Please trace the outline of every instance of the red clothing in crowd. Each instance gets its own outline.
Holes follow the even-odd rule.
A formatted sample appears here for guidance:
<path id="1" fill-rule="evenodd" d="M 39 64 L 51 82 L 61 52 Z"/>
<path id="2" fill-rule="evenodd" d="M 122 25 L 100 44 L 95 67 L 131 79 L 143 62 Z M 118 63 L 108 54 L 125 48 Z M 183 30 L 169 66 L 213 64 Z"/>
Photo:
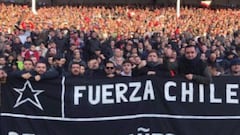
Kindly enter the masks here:
<path id="1" fill-rule="evenodd" d="M 34 51 L 28 50 L 25 54 L 25 59 L 30 59 L 32 55 L 33 56 L 36 57 L 37 60 L 39 60 L 40 56 L 38 51 Z"/>

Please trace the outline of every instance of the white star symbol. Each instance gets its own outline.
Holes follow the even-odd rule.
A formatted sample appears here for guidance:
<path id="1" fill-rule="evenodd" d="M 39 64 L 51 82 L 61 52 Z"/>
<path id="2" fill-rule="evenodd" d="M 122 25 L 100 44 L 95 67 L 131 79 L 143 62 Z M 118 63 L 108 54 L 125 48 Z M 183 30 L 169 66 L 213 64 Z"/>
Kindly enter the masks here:
<path id="1" fill-rule="evenodd" d="M 42 110 L 43 110 L 43 109 L 39 101 L 37 96 L 41 93 L 45 91 L 43 90 L 35 90 L 33 89 L 31 84 L 30 81 L 27 80 L 24 85 L 23 88 L 13 88 L 16 92 L 20 94 L 17 100 L 15 106 L 14 104 L 14 108 L 15 108 L 28 101 L 30 102 L 37 107 Z M 30 98 L 21 99 L 23 98 L 24 90 L 25 92 L 27 85 L 30 89 L 32 94 L 33 92 L 34 94 L 34 101 Z"/>

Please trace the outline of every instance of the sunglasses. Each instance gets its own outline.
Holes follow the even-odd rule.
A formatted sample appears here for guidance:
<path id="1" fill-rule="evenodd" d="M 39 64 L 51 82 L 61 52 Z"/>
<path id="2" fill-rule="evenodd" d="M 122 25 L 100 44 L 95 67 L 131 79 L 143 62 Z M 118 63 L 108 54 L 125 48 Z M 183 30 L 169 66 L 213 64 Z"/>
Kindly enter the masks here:
<path id="1" fill-rule="evenodd" d="M 114 69 L 114 67 L 106 67 L 106 69 Z"/>

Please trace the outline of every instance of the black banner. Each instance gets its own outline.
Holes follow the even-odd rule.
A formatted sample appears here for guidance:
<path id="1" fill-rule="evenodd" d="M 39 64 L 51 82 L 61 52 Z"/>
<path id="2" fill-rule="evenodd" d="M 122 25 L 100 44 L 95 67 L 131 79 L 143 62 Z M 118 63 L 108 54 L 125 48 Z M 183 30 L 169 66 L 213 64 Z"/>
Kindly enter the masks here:
<path id="1" fill-rule="evenodd" d="M 169 79 L 160 78 L 152 76 L 138 78 L 131 78 L 101 79 L 92 80 L 72 78 L 61 78 L 54 80 L 46 80 L 38 82 L 24 80 L 8 79 L 6 84 L 2 85 L 1 130 L 1 135 L 93 135 L 97 134 L 102 135 L 240 135 L 239 123 L 240 117 L 240 84 L 239 77 L 224 77 L 214 78 L 213 83 L 206 85 L 193 83 L 179 78 Z"/>

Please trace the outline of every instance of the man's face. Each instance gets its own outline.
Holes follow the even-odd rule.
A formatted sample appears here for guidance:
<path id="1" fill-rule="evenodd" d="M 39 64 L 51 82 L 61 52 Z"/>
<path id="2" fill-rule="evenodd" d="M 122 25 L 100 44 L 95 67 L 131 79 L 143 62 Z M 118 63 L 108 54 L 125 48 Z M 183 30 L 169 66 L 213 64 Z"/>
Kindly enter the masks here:
<path id="1" fill-rule="evenodd" d="M 35 66 L 35 71 L 39 74 L 41 75 L 45 73 L 47 70 L 46 64 L 42 63 L 37 63 L 36 68 Z"/>
<path id="2" fill-rule="evenodd" d="M 185 56 L 188 60 L 192 60 L 197 57 L 197 53 L 195 48 L 193 47 L 188 47 L 186 48 L 185 49 Z"/>
<path id="3" fill-rule="evenodd" d="M 123 71 L 126 73 L 130 73 L 132 70 L 132 64 L 130 63 L 124 63 L 123 66 Z"/>
<path id="4" fill-rule="evenodd" d="M 31 51 L 35 51 L 36 49 L 35 45 L 31 45 L 30 49 Z"/>
<path id="5" fill-rule="evenodd" d="M 80 66 L 80 74 L 84 74 L 85 72 L 85 67 L 84 66 Z"/>
<path id="6" fill-rule="evenodd" d="M 170 57 L 168 58 L 172 57 L 173 51 L 171 48 L 164 48 L 164 50 L 165 56 Z"/>
<path id="7" fill-rule="evenodd" d="M 9 45 L 5 45 L 5 50 L 7 51 L 11 51 L 12 49 L 13 48 Z"/>
<path id="8" fill-rule="evenodd" d="M 0 65 L 5 65 L 6 63 L 6 62 L 5 58 L 0 58 Z"/>
<path id="9" fill-rule="evenodd" d="M 232 72 L 237 74 L 238 73 L 240 72 L 240 64 L 236 64 L 231 66 L 231 70 Z"/>
<path id="10" fill-rule="evenodd" d="M 53 57 L 49 57 L 48 60 L 48 62 L 51 66 L 53 63 Z"/>
<path id="11" fill-rule="evenodd" d="M 113 74 L 115 72 L 115 68 L 113 63 L 107 63 L 105 69 L 106 74 Z"/>
<path id="12" fill-rule="evenodd" d="M 80 66 L 79 64 L 73 64 L 71 68 L 71 73 L 74 75 L 79 75 L 81 71 Z"/>
<path id="13" fill-rule="evenodd" d="M 92 33 L 92 38 L 96 38 L 97 37 L 97 33 L 95 32 Z"/>
<path id="14" fill-rule="evenodd" d="M 122 57 L 122 53 L 123 54 L 121 49 L 117 48 L 114 50 L 114 55 L 117 57 Z"/>
<path id="15" fill-rule="evenodd" d="M 93 59 L 89 61 L 88 64 L 89 69 L 93 69 L 94 70 L 99 68 L 99 62 L 95 59 Z"/>
<path id="16" fill-rule="evenodd" d="M 24 61 L 24 69 L 27 71 L 29 71 L 33 69 L 34 67 L 33 68 L 33 63 L 30 61 Z"/>
<path id="17" fill-rule="evenodd" d="M 150 52 L 147 58 L 147 61 L 150 62 L 157 62 L 158 60 L 158 55 L 154 52 L 151 53 Z"/>

